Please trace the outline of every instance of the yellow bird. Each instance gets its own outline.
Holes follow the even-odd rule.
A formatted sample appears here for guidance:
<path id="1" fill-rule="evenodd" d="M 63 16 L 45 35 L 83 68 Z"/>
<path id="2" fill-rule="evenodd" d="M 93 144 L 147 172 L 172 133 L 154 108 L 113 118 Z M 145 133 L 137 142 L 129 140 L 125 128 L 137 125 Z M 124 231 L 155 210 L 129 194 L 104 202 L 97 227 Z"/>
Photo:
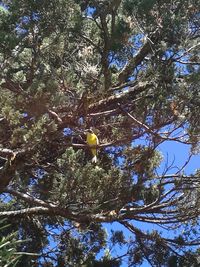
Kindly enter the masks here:
<path id="1" fill-rule="evenodd" d="M 99 141 L 98 138 L 91 129 L 90 129 L 86 131 L 86 141 L 89 146 L 92 146 L 99 145 Z M 92 162 L 96 163 L 97 161 L 97 149 L 95 148 L 91 148 L 91 152 L 93 157 L 92 160 Z"/>

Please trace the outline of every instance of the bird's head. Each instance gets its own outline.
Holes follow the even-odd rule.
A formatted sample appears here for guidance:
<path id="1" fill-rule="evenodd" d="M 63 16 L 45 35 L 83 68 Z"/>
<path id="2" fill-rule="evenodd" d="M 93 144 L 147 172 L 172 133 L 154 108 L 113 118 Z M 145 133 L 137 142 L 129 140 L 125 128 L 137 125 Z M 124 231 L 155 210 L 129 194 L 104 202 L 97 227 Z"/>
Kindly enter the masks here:
<path id="1" fill-rule="evenodd" d="M 90 129 L 86 129 L 85 132 L 87 135 L 89 133 L 90 134 L 94 133 L 92 129 L 93 128 L 88 128 Z"/>

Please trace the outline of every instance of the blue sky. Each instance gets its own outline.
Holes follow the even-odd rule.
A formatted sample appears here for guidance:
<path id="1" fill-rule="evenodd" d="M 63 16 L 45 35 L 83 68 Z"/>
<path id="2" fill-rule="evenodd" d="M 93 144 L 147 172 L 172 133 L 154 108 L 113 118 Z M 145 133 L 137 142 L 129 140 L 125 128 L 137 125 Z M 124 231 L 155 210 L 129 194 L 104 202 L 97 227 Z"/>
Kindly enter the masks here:
<path id="1" fill-rule="evenodd" d="M 185 162 L 188 158 L 190 151 L 190 145 L 183 144 L 173 141 L 167 141 L 160 145 L 159 149 L 162 153 L 165 159 L 167 156 L 170 162 L 171 160 L 171 163 L 174 159 L 174 165 L 178 166 L 180 169 L 184 164 Z M 193 155 L 191 159 L 187 166 L 184 168 L 184 172 L 187 174 L 189 174 L 193 173 L 196 169 L 200 168 L 200 155 Z"/>

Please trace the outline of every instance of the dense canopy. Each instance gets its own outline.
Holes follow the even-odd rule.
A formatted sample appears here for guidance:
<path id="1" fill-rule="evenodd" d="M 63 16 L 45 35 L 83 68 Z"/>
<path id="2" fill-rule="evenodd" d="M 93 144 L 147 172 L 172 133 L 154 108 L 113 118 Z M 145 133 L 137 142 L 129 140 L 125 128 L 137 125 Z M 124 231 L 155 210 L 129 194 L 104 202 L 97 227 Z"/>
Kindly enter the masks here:
<path id="1" fill-rule="evenodd" d="M 185 167 L 190 164 L 190 158 L 199 152 L 200 112 L 200 4 L 197 0 L 35 0 L 0 0 L 0 201 L 0 219 L 7 218 L 2 222 L 9 226 L 0 232 L 0 238 L 9 234 L 11 230 L 15 232 L 14 255 L 18 255 L 23 252 L 16 266 L 53 266 L 57 267 L 68 266 L 98 267 L 139 266 L 144 262 L 151 266 L 198 266 L 198 260 L 200 200 L 200 182 L 199 169 L 192 173 L 185 172 Z M 177 166 L 160 152 L 160 146 L 168 141 L 188 145 L 189 151 L 185 164 Z M 99 138 L 97 165 L 92 162 L 91 148 L 87 145 L 85 131 L 90 128 Z M 151 231 L 152 224 L 156 228 Z"/>

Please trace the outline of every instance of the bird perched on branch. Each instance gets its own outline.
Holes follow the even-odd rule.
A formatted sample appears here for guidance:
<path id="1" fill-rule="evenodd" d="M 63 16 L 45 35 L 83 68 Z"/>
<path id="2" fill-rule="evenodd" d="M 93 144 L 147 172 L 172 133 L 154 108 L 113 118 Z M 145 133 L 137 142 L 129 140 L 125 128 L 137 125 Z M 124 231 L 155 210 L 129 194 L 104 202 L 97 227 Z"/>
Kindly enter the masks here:
<path id="1" fill-rule="evenodd" d="M 99 145 L 99 141 L 97 136 L 94 133 L 92 129 L 88 129 L 90 130 L 86 130 L 86 141 L 89 146 L 92 146 Z M 96 163 L 97 161 L 97 148 L 93 147 L 95 148 L 91 148 L 91 153 L 93 157 L 92 160 L 92 162 Z"/>

